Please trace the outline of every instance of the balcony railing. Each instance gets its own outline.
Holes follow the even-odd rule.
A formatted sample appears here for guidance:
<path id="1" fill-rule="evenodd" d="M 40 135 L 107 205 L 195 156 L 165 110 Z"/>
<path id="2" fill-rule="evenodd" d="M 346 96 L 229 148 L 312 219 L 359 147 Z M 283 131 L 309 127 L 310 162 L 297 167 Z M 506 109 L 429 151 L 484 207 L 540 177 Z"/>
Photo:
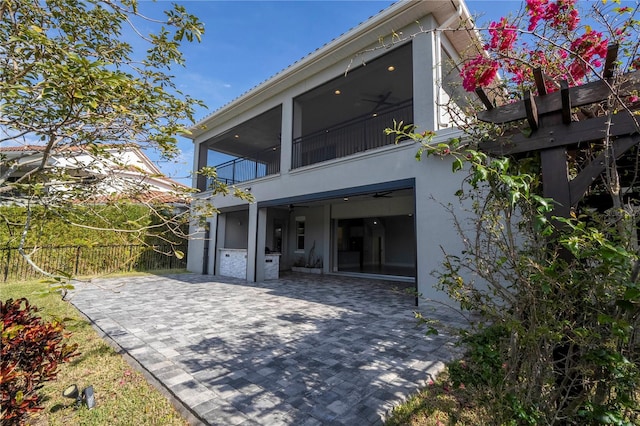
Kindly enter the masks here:
<path id="1" fill-rule="evenodd" d="M 280 145 L 275 145 L 252 155 L 247 157 L 239 158 L 215 166 L 217 172 L 218 180 L 224 183 L 231 185 L 255 179 L 269 175 L 280 173 Z M 211 180 L 207 181 L 207 188 L 210 188 Z"/>
<path id="2" fill-rule="evenodd" d="M 395 135 L 385 135 L 384 129 L 392 127 L 394 119 L 408 124 L 413 122 L 413 106 L 412 99 L 384 109 L 375 114 L 368 114 L 340 124 L 293 140 L 292 168 L 296 168 L 346 156 L 395 143 Z"/>

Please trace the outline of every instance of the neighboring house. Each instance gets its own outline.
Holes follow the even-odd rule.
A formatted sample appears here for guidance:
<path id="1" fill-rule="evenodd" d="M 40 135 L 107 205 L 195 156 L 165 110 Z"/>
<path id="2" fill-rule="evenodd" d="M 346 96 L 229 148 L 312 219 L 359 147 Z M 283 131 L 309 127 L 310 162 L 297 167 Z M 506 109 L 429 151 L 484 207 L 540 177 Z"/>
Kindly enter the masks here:
<path id="1" fill-rule="evenodd" d="M 188 270 L 201 273 L 220 274 L 223 260 L 220 249 L 246 249 L 246 279 L 259 282 L 267 277 L 267 251 L 280 252 L 280 270 L 307 263 L 320 268 L 324 273 L 353 274 L 415 282 L 417 290 L 426 297 L 446 299 L 434 289 L 435 278 L 430 273 L 442 263 L 442 248 L 460 251 L 460 244 L 451 215 L 443 207 L 460 187 L 460 177 L 452 174 L 450 161 L 432 158 L 416 161 L 417 144 L 406 141 L 395 144 L 394 136 L 386 136 L 383 129 L 393 127 L 393 120 L 416 124 L 419 131 L 436 130 L 436 140 L 446 140 L 458 134 L 443 106 L 456 88 L 451 83 L 458 75 L 449 65 L 478 40 L 474 30 L 448 31 L 428 31 L 458 26 L 460 20 L 469 19 L 469 12 L 462 0 L 398 2 L 287 68 L 204 119 L 191 129 L 195 148 L 194 170 L 215 165 L 221 180 L 252 192 L 257 202 L 249 204 L 232 197 L 214 197 L 213 202 L 220 212 L 209 220 L 209 230 L 195 229 L 197 237 L 190 240 Z M 220 165 L 214 164 L 215 153 L 223 153 L 237 158 Z M 202 176 L 194 178 L 194 186 L 207 195 L 207 182 Z M 382 36 L 389 47 L 379 48 Z"/>
<path id="2" fill-rule="evenodd" d="M 72 189 L 80 186 L 86 189 L 86 197 L 82 196 L 83 201 L 97 201 L 126 197 L 135 201 L 161 203 L 175 203 L 180 201 L 180 197 L 176 197 L 175 192 L 177 188 L 187 187 L 164 176 L 157 166 L 149 159 L 137 145 L 132 144 L 124 145 L 105 145 L 96 155 L 88 148 L 81 146 L 64 147 L 50 153 L 45 168 L 48 175 L 46 184 L 49 192 L 54 195 L 74 197 Z M 24 146 L 0 147 L 0 175 L 10 173 L 7 182 L 26 181 L 28 175 L 42 163 L 46 147 L 38 145 L 22 145 Z M 10 195 L 2 194 L 3 202 L 20 200 L 22 194 L 18 191 L 13 191 Z M 56 179 L 56 172 L 63 172 L 60 178 Z"/>

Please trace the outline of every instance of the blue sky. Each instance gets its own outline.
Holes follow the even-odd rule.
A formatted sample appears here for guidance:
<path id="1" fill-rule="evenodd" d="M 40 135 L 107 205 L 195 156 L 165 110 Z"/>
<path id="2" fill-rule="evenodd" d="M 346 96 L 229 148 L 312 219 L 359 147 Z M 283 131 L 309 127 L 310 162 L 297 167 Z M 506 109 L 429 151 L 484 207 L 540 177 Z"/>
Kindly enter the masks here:
<path id="1" fill-rule="evenodd" d="M 186 59 L 186 68 L 177 67 L 172 70 L 177 86 L 185 93 L 204 101 L 209 110 L 198 110 L 196 118 L 201 119 L 244 93 L 293 63 L 394 3 L 387 0 L 326 0 L 322 1 L 304 0 L 278 1 L 216 1 L 180 1 L 190 13 L 197 15 L 205 25 L 205 33 L 201 43 L 186 44 L 183 49 Z M 178 145 L 183 154 L 173 163 L 157 162 L 164 173 L 180 182 L 189 184 L 193 158 L 193 148 L 190 139 L 182 138 Z M 482 15 L 478 21 L 481 25 L 496 19 L 510 11 L 518 11 L 521 2 L 506 0 L 502 1 L 466 0 L 472 14 Z M 153 2 L 142 0 L 141 11 L 145 14 L 156 17 L 171 4 L 165 1 Z"/>

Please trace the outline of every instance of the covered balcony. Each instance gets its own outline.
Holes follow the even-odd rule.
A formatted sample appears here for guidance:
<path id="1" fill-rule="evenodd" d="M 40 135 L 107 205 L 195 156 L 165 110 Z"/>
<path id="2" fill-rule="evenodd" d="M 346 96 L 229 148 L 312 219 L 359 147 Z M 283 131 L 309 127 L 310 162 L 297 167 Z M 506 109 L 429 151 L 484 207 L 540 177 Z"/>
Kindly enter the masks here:
<path id="1" fill-rule="evenodd" d="M 231 185 L 279 173 L 280 171 L 282 107 L 279 105 L 213 138 L 201 145 L 206 151 L 205 162 L 200 165 L 212 166 L 216 168 L 218 178 L 221 182 Z M 211 182 L 207 180 L 205 188 L 209 188 Z M 200 187 L 202 191 L 205 187 Z"/>
<path id="2" fill-rule="evenodd" d="M 215 166 L 217 173 L 218 180 L 228 185 L 232 185 L 243 182 L 279 173 L 280 171 L 280 145 L 275 145 L 246 157 L 238 158 L 233 159 Z"/>
<path id="3" fill-rule="evenodd" d="M 395 143 L 395 135 L 386 135 L 384 129 L 392 127 L 393 121 L 408 123 L 413 123 L 413 104 L 411 100 L 407 100 L 380 110 L 372 114 L 367 114 L 329 128 L 323 129 L 313 133 L 293 139 L 292 169 L 297 168 L 366 151 Z"/>
<path id="4" fill-rule="evenodd" d="M 411 42 L 365 63 L 356 58 L 347 71 L 347 63 L 338 76 L 289 100 L 293 106 L 293 117 L 284 117 L 282 104 L 265 112 L 204 143 L 207 150 L 207 165 L 216 167 L 219 179 L 228 184 L 235 184 L 280 173 L 282 169 L 293 169 L 353 155 L 362 152 L 394 144 L 395 137 L 384 133 L 385 129 L 393 126 L 393 122 L 413 123 L 413 67 Z M 280 141 L 283 126 L 292 125 L 292 140 Z M 282 159 L 282 144 L 291 144 L 291 159 Z"/>

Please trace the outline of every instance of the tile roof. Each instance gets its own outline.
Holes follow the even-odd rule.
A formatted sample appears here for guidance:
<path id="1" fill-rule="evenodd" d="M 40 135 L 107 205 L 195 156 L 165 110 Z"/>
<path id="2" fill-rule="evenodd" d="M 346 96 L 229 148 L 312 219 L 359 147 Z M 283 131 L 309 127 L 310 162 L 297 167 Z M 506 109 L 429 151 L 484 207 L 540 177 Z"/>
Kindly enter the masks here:
<path id="1" fill-rule="evenodd" d="M 103 203 L 121 201 L 128 201 L 136 203 L 171 204 L 186 204 L 188 201 L 185 196 L 181 196 L 172 192 L 167 192 L 151 190 L 134 194 L 127 194 L 117 193 L 95 197 L 85 201 L 78 201 L 78 203 L 84 203 L 89 202 L 98 204 Z"/>

